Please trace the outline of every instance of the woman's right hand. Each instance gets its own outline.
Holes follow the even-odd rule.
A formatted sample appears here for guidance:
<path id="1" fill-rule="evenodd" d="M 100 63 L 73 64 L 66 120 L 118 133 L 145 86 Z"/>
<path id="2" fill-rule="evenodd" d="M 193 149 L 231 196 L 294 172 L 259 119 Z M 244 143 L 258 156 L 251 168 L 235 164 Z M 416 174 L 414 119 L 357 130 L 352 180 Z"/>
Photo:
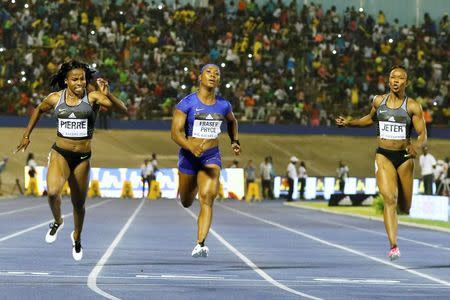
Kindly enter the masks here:
<path id="1" fill-rule="evenodd" d="M 348 120 L 342 116 L 340 116 L 335 119 L 336 124 L 340 127 L 344 127 L 348 126 Z"/>
<path id="2" fill-rule="evenodd" d="M 206 139 L 205 139 L 200 143 L 193 143 L 192 140 L 189 142 L 189 151 L 195 155 L 193 156 L 199 157 L 202 155 L 205 150 L 204 145 L 206 143 Z"/>
<path id="3" fill-rule="evenodd" d="M 20 143 L 17 147 L 15 151 L 14 150 L 14 154 L 20 151 L 21 149 L 22 151 L 23 152 L 24 152 L 28 146 L 30 142 L 30 141 L 29 137 L 23 137 Z"/>

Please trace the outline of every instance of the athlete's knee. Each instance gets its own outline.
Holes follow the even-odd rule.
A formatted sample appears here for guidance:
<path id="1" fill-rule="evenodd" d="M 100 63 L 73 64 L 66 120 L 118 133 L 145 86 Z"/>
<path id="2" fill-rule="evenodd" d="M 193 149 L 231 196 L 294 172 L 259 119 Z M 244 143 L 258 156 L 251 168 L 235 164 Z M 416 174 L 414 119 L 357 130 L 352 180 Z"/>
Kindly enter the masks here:
<path id="1" fill-rule="evenodd" d="M 78 212 L 84 212 L 85 210 L 85 201 L 72 201 L 73 207 L 74 210 Z"/>
<path id="2" fill-rule="evenodd" d="M 204 202 L 210 202 L 214 200 L 218 193 L 219 192 L 215 189 L 211 190 L 204 190 L 199 192 L 199 195 L 200 199 L 204 200 Z"/>
<path id="3" fill-rule="evenodd" d="M 180 198 L 182 206 L 185 208 L 189 208 L 192 204 L 194 199 L 192 198 L 194 197 L 183 197 L 181 196 Z"/>
<path id="4" fill-rule="evenodd" d="M 383 195 L 384 205 L 388 207 L 392 206 L 396 206 L 397 204 L 397 196 L 392 194 L 387 194 L 389 195 Z"/>
<path id="5" fill-rule="evenodd" d="M 195 198 L 195 194 L 193 192 L 184 190 L 185 191 L 180 191 L 180 195 L 179 193 L 181 203 L 183 206 L 183 207 L 187 208 L 191 206 Z"/>

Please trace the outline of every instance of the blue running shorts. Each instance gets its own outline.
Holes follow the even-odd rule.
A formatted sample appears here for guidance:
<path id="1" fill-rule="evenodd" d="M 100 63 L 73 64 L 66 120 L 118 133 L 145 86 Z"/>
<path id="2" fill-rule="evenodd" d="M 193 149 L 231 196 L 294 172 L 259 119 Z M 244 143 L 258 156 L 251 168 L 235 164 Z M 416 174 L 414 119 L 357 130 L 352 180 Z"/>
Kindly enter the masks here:
<path id="1" fill-rule="evenodd" d="M 212 147 L 214 148 L 207 149 L 200 157 L 196 157 L 189 151 L 183 148 L 180 149 L 179 153 L 179 157 L 178 168 L 180 172 L 193 175 L 198 173 L 199 170 L 206 165 L 213 164 L 217 165 L 222 169 L 221 155 L 218 147 Z"/>

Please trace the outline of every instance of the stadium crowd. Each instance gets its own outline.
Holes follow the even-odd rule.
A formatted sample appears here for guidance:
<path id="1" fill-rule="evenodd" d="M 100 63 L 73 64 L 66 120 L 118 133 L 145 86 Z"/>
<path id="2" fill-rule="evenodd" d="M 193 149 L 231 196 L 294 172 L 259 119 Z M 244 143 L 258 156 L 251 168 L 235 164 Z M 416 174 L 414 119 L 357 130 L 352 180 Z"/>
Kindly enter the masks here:
<path id="1" fill-rule="evenodd" d="M 312 3 L 298 6 L 294 0 L 287 6 L 280 0 L 269 0 L 262 5 L 253 0 L 220 0 L 200 1 L 196 7 L 181 4 L 176 0 L 170 5 L 150 0 L 94 0 L 86 1 L 64 0 L 57 1 L 31 0 L 27 1 L 3 1 L 0 11 L 0 83 L 3 93 L 0 103 L 1 112 L 12 115 L 27 115 L 49 90 L 49 77 L 65 59 L 75 58 L 86 62 L 99 71 L 97 75 L 109 79 L 114 94 L 127 103 L 130 119 L 147 119 L 171 116 L 172 107 L 181 96 L 195 90 L 199 67 L 206 62 L 214 62 L 223 68 L 221 94 L 233 103 L 236 114 L 241 121 L 256 121 L 274 123 L 298 123 L 311 126 L 331 125 L 337 111 L 351 115 L 366 112 L 373 95 L 385 93 L 390 65 L 401 64 L 407 68 L 411 80 L 406 94 L 417 99 L 424 107 L 426 123 L 450 126 L 449 23 L 447 14 L 435 21 L 425 14 L 423 23 L 418 27 L 399 24 L 397 19 L 387 20 L 382 10 L 375 16 L 350 7 L 342 11 Z"/>

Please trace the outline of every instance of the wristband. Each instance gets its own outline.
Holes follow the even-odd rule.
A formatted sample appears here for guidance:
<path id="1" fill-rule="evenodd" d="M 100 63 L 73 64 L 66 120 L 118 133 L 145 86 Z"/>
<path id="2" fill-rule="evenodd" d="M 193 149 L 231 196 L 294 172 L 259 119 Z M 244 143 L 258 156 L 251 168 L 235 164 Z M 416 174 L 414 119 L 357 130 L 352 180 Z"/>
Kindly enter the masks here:
<path id="1" fill-rule="evenodd" d="M 231 144 L 238 144 L 240 147 L 240 143 L 239 140 L 233 140 L 232 139 Z"/>

